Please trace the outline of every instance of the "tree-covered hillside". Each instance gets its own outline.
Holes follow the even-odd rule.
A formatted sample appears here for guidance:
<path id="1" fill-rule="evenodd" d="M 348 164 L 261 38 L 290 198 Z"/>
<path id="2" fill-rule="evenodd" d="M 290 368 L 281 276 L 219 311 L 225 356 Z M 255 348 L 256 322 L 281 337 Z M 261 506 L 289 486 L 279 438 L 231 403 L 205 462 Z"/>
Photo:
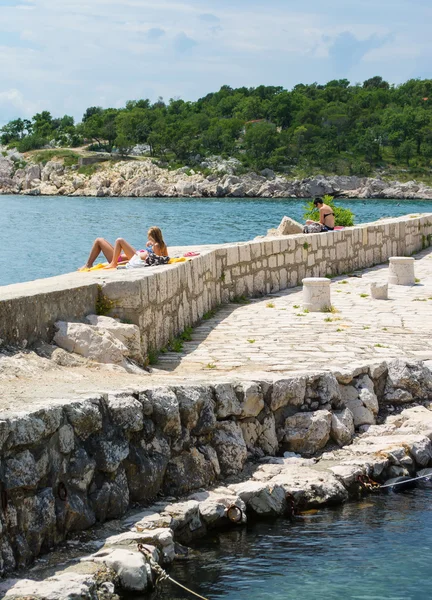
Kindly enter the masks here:
<path id="1" fill-rule="evenodd" d="M 296 85 L 290 92 L 282 87 L 264 86 L 234 89 L 227 86 L 192 103 L 172 98 L 167 104 L 161 99 L 152 104 L 147 100 L 129 101 L 123 109 L 91 107 L 86 110 L 81 123 L 75 125 L 73 117 L 53 118 L 48 111 L 37 114 L 30 120 L 16 119 L 1 129 L 1 142 L 24 152 L 42 147 L 54 140 L 56 146 L 73 147 L 87 142 L 98 148 L 127 154 L 135 144 L 147 145 L 149 154 L 172 164 L 194 164 L 201 156 L 217 155 L 238 157 L 246 168 L 271 168 L 291 174 L 311 174 L 318 171 L 328 173 L 366 175 L 381 169 L 390 173 L 403 171 L 421 178 L 430 176 L 432 156 L 432 80 L 411 80 L 399 86 L 390 85 L 380 77 L 374 77 L 361 84 L 352 85 L 346 80 L 335 80 L 326 84 Z"/>

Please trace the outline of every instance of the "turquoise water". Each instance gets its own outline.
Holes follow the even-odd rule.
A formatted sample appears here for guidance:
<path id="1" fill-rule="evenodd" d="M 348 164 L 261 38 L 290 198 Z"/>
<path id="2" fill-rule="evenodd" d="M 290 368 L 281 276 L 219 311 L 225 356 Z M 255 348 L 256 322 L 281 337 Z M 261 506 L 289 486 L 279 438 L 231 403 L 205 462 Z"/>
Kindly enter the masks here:
<path id="1" fill-rule="evenodd" d="M 287 520 L 266 521 L 213 536 L 195 547 L 198 552 L 196 558 L 178 563 L 169 571 L 171 576 L 211 600 L 387 600 L 426 600 L 431 597 L 432 503 L 432 490 L 418 490 L 405 493 L 375 497 L 333 510 L 325 510 L 305 517 L 303 521 L 292 524 Z M 158 600 L 191 600 L 192 596 L 183 592 L 168 582 L 164 582 Z"/>
<path id="2" fill-rule="evenodd" d="M 0 285 L 8 284 L 61 274 L 75 270 L 84 264 L 93 241 L 97 236 L 105 237 L 112 242 L 118 237 L 123 237 L 139 249 L 146 244 L 146 230 L 153 224 L 161 227 L 168 245 L 187 245 L 229 242 L 247 240 L 265 233 L 267 229 L 277 226 L 285 214 L 302 221 L 305 201 L 288 199 L 199 199 L 167 198 L 104 198 L 0 196 L 0 225 L 2 248 L 0 255 Z M 432 212 L 432 201 L 418 201 L 348 200 L 339 203 L 354 210 L 357 223 L 372 221 L 384 216 L 397 216 L 412 212 Z"/>

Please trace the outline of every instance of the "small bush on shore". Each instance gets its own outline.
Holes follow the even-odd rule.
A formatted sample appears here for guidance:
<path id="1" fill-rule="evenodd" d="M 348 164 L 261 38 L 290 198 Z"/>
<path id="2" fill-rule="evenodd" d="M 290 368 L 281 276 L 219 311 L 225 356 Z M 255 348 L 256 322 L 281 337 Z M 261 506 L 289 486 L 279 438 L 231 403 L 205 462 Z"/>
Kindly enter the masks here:
<path id="1" fill-rule="evenodd" d="M 354 213 L 350 210 L 336 205 L 332 196 L 326 195 L 323 198 L 324 203 L 331 207 L 335 216 L 335 225 L 338 226 L 349 227 L 354 225 Z M 305 205 L 304 220 L 309 220 L 319 221 L 320 216 L 319 211 L 315 206 L 312 200 Z"/>

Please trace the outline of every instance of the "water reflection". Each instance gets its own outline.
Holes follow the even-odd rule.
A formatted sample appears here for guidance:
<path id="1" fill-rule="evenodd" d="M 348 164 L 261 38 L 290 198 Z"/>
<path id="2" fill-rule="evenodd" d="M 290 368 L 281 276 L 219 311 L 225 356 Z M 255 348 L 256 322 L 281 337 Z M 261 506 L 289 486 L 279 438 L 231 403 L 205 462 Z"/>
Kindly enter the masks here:
<path id="1" fill-rule="evenodd" d="M 305 515 L 303 519 L 294 523 L 284 520 L 258 522 L 242 529 L 235 529 L 219 534 L 215 534 L 193 545 L 198 555 L 193 559 L 175 564 L 170 571 L 171 575 L 210 599 L 221 598 L 228 600 L 310 600 L 318 598 L 325 600 L 423 600 L 430 597 L 429 570 L 432 528 L 431 489 L 413 491 L 400 494 L 371 497 L 362 502 Z M 165 582 L 162 591 L 157 597 L 162 600 L 192 599 L 190 595 Z"/>

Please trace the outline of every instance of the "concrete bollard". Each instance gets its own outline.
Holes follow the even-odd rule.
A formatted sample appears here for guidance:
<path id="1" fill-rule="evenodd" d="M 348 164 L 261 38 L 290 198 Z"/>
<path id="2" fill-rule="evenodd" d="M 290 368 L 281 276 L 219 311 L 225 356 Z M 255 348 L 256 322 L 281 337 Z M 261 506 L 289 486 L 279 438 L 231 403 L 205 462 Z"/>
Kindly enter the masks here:
<path id="1" fill-rule="evenodd" d="M 388 284 L 386 283 L 378 283 L 374 282 L 370 284 L 370 289 L 371 297 L 374 299 L 384 299 L 384 300 L 388 299 Z"/>
<path id="2" fill-rule="evenodd" d="M 414 258 L 408 257 L 392 257 L 388 260 L 390 261 L 388 283 L 395 285 L 404 285 L 406 286 L 415 284 L 414 263 Z"/>
<path id="3" fill-rule="evenodd" d="M 308 310 L 311 312 L 320 312 L 331 308 L 330 280 L 326 278 L 306 278 L 302 280 L 303 286 L 303 308 Z"/>

